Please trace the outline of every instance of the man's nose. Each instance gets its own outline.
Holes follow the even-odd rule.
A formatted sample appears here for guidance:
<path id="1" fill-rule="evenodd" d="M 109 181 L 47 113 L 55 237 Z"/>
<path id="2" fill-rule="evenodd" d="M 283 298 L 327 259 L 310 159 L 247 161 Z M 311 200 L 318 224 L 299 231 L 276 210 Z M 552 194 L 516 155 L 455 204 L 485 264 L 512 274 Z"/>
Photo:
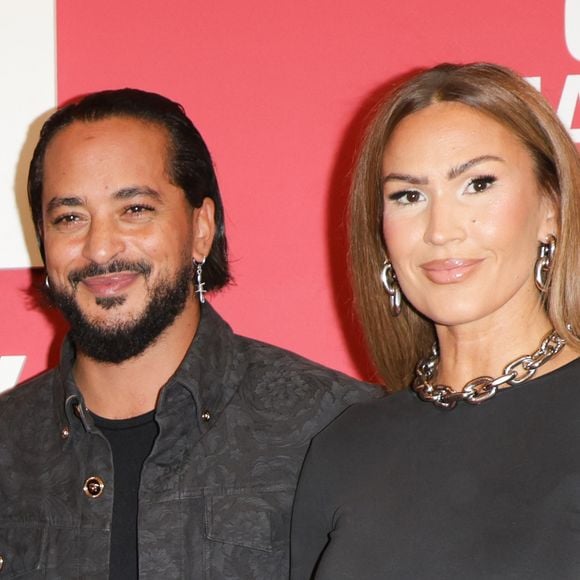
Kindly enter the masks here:
<path id="1" fill-rule="evenodd" d="M 121 233 L 113 220 L 105 218 L 93 218 L 87 233 L 83 249 L 83 256 L 88 260 L 99 264 L 103 264 L 108 262 L 123 252 L 125 245 Z"/>

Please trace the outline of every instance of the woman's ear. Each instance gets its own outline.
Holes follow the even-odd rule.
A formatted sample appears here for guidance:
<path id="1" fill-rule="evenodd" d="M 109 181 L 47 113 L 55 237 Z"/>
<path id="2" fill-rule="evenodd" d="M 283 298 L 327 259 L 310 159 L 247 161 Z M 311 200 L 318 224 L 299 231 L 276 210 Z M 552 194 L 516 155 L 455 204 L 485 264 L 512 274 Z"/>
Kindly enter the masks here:
<path id="1" fill-rule="evenodd" d="M 538 242 L 545 242 L 550 234 L 558 238 L 559 228 L 559 212 L 553 195 L 546 193 L 542 194 L 541 210 L 543 215 L 541 221 L 538 233 Z"/>

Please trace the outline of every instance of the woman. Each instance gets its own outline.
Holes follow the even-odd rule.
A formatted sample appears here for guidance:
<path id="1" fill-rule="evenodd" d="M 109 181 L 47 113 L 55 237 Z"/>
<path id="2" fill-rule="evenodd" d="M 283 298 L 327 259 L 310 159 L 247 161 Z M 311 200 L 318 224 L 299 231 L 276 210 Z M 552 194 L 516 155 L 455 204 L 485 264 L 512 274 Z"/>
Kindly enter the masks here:
<path id="1" fill-rule="evenodd" d="M 413 387 L 379 402 L 353 406 L 315 440 L 304 467 L 296 500 L 293 527 L 293 580 L 393 579 L 541 579 L 580 578 L 580 341 L 571 329 L 580 329 L 580 164 L 576 148 L 548 104 L 529 84 L 508 69 L 488 64 L 441 65 L 409 79 L 381 106 L 368 131 L 356 168 L 351 205 L 351 256 L 358 307 L 376 364 L 389 387 Z"/>

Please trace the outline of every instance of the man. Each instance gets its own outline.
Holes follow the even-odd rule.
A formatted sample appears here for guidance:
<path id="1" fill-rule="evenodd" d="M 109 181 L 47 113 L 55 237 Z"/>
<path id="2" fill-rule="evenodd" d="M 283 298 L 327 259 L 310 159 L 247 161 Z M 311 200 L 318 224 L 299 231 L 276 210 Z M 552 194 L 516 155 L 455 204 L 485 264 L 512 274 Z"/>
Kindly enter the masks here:
<path id="1" fill-rule="evenodd" d="M 153 93 L 127 89 L 96 93 L 59 110 L 45 123 L 30 166 L 29 200 L 46 269 L 48 293 L 71 323 L 59 366 L 0 398 L 0 565 L 7 577 L 42 578 L 254 579 L 277 580 L 288 576 L 289 520 L 296 480 L 310 439 L 351 403 L 380 393 L 280 349 L 237 336 L 205 300 L 205 293 L 222 287 L 229 282 L 223 209 L 211 159 L 203 140 L 180 106 Z"/>

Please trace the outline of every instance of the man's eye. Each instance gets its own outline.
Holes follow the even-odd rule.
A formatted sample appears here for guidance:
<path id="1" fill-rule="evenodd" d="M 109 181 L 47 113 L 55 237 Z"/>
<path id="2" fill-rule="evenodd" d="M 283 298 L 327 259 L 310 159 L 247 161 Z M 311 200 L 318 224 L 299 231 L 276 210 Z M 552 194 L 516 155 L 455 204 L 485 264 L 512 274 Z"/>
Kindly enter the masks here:
<path id="1" fill-rule="evenodd" d="M 131 215 L 136 215 L 143 214 L 149 212 L 154 211 L 154 208 L 150 206 L 141 204 L 136 204 L 138 205 L 132 205 L 126 208 L 125 212 Z"/>
<path id="2" fill-rule="evenodd" d="M 480 193 L 486 191 L 497 180 L 494 176 L 488 175 L 490 176 L 483 176 L 471 179 L 468 184 L 466 190 L 467 193 Z"/>
<path id="3" fill-rule="evenodd" d="M 404 205 L 408 205 L 416 203 L 423 199 L 423 195 L 420 191 L 414 190 L 404 190 L 391 194 L 388 198 L 400 204 Z"/>
<path id="4" fill-rule="evenodd" d="M 79 220 L 79 217 L 73 214 L 67 214 L 65 215 L 60 215 L 53 219 L 52 223 L 55 225 L 64 225 L 68 224 L 73 223 Z"/>

